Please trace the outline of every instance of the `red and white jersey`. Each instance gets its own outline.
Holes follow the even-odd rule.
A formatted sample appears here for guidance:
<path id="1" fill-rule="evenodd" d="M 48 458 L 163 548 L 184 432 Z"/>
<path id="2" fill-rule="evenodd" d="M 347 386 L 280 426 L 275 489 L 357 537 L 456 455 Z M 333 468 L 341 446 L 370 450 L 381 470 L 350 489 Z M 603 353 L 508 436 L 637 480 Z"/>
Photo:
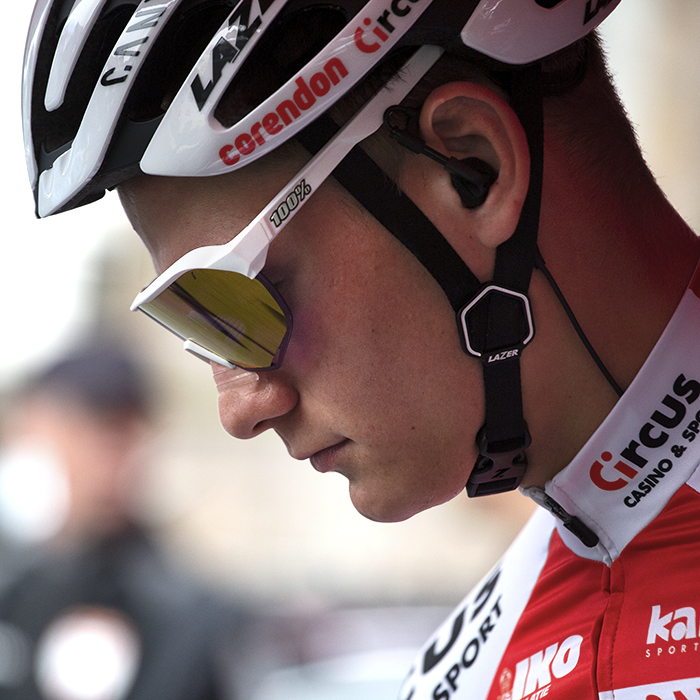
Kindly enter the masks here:
<path id="1" fill-rule="evenodd" d="M 588 548 L 543 509 L 537 512 L 497 566 L 480 583 L 425 646 L 402 689 L 400 700 L 538 700 L 545 697 L 566 700 L 700 700 L 700 354 L 700 275 L 697 271 L 691 286 L 649 358 L 625 394 L 574 460 L 546 486 L 545 492 L 594 531 L 601 541 L 595 548 Z"/>

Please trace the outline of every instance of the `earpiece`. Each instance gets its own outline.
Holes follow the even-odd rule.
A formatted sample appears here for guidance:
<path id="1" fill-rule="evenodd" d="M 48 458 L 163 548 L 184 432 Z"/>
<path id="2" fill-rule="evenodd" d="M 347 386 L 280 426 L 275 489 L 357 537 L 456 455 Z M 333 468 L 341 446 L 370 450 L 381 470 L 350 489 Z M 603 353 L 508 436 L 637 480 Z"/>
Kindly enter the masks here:
<path id="1" fill-rule="evenodd" d="M 418 133 L 418 110 L 396 105 L 385 110 L 383 121 L 391 136 L 401 145 L 415 153 L 425 155 L 438 162 L 450 173 L 452 185 L 459 195 L 463 206 L 469 209 L 480 207 L 486 199 L 491 185 L 496 181 L 498 174 L 488 163 L 474 156 L 461 160 L 452 157 L 448 158 L 437 151 L 427 146 Z"/>
<path id="2" fill-rule="evenodd" d="M 475 157 L 471 157 L 461 160 L 450 158 L 443 166 L 450 172 L 452 185 L 459 195 L 463 206 L 469 209 L 473 209 L 482 205 L 487 198 L 491 185 L 496 181 L 498 174 L 487 162 Z"/>

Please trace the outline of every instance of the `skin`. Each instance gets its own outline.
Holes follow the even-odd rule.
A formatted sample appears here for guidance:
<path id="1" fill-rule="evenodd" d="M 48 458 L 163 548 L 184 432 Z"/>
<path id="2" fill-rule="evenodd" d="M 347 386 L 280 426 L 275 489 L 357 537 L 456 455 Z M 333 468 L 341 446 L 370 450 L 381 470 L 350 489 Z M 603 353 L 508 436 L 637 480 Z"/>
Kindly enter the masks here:
<path id="1" fill-rule="evenodd" d="M 461 352 L 451 309 L 436 283 L 398 242 L 352 204 L 341 189 L 330 184 L 320 189 L 272 244 L 264 271 L 291 307 L 294 317 L 294 332 L 281 370 L 259 374 L 258 382 L 227 383 L 231 371 L 216 369 L 221 421 L 227 431 L 238 438 L 250 438 L 272 427 L 282 439 L 293 458 L 310 458 L 317 469 L 338 471 L 349 479 L 352 502 L 365 516 L 379 520 L 399 520 L 449 499 L 465 487 L 464 473 L 476 457 L 475 447 L 462 439 L 465 421 L 476 425 L 483 413 L 481 394 L 470 389 L 479 381 L 480 367 Z M 288 179 L 282 171 L 271 177 L 262 167 L 252 173 L 227 175 L 221 185 L 241 195 L 224 202 L 208 181 L 154 179 L 138 185 L 125 205 L 161 270 L 195 244 L 225 242 L 243 228 Z M 455 386 L 462 387 L 448 409 L 441 398 Z"/>
<path id="2" fill-rule="evenodd" d="M 295 327 L 282 369 L 262 374 L 257 382 L 230 382 L 231 370 L 216 369 L 221 421 L 229 434 L 246 439 L 273 428 L 296 459 L 309 459 L 317 470 L 341 472 L 348 480 L 352 503 L 365 517 L 385 521 L 401 520 L 453 497 L 463 489 L 477 455 L 474 438 L 483 421 L 483 387 L 479 362 L 461 352 L 452 310 L 439 287 L 416 260 L 331 180 L 317 191 L 270 247 L 265 272 L 291 306 Z M 684 291 L 698 257 L 698 242 L 654 186 L 639 192 L 639 203 L 632 208 L 577 168 L 564 141 L 547 132 L 540 244 L 544 257 L 598 351 L 623 387 L 629 384 L 663 330 Z M 441 86 L 427 98 L 420 116 L 421 134 L 429 146 L 457 159 L 475 155 L 489 162 L 500 174 L 485 203 L 476 210 L 464 210 L 445 170 L 425 157 L 407 156 L 402 166 L 400 184 L 482 281 L 490 279 L 497 246 L 513 234 L 527 189 L 530 165 L 526 137 L 513 111 L 497 94 L 483 86 L 461 82 Z M 524 411 L 533 439 L 525 485 L 542 485 L 572 459 L 614 405 L 617 398 L 579 341 L 547 282 L 536 271 L 529 291 L 538 334 L 522 358 Z M 142 177 L 119 188 L 123 203 L 132 224 L 146 244 L 160 272 L 193 247 L 228 241 L 235 236 L 297 171 L 302 159 L 289 155 L 283 160 L 264 159 L 242 170 L 215 178 L 178 179 Z M 591 207 L 604 196 L 605 206 Z M 638 279 L 651 280 L 640 290 Z"/>

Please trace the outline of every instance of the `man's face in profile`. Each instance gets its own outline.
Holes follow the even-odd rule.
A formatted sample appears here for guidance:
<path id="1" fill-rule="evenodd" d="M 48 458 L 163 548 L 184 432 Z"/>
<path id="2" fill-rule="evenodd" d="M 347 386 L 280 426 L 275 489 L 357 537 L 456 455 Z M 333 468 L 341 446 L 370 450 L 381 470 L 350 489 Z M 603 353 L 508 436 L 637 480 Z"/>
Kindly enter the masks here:
<path id="1" fill-rule="evenodd" d="M 228 370 L 215 366 L 222 426 L 233 436 L 248 439 L 272 427 L 295 459 L 307 459 L 320 472 L 335 471 L 348 478 L 351 499 L 359 512 L 374 520 L 397 521 L 456 496 L 464 487 L 477 453 L 471 438 L 483 423 L 481 368 L 477 361 L 463 355 L 452 310 L 440 287 L 412 255 L 330 178 L 308 201 L 270 246 L 264 272 L 291 308 L 295 326 L 281 370 L 260 373 L 258 382 L 226 382 Z M 296 173 L 300 164 L 292 160 L 270 167 L 261 162 L 225 176 L 193 179 L 141 178 L 120 189 L 126 212 L 150 251 L 159 272 L 190 250 L 205 245 L 223 244 L 234 238 Z"/>

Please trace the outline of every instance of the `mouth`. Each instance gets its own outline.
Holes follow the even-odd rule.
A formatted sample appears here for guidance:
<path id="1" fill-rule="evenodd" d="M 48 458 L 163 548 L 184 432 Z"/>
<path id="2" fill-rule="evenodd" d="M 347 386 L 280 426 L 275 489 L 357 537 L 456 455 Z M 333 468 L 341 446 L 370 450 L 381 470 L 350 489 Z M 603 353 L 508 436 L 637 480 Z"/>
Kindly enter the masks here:
<path id="1" fill-rule="evenodd" d="M 348 438 L 321 450 L 311 455 L 309 459 L 311 464 L 316 471 L 323 473 L 335 470 L 340 454 L 349 442 Z"/>

